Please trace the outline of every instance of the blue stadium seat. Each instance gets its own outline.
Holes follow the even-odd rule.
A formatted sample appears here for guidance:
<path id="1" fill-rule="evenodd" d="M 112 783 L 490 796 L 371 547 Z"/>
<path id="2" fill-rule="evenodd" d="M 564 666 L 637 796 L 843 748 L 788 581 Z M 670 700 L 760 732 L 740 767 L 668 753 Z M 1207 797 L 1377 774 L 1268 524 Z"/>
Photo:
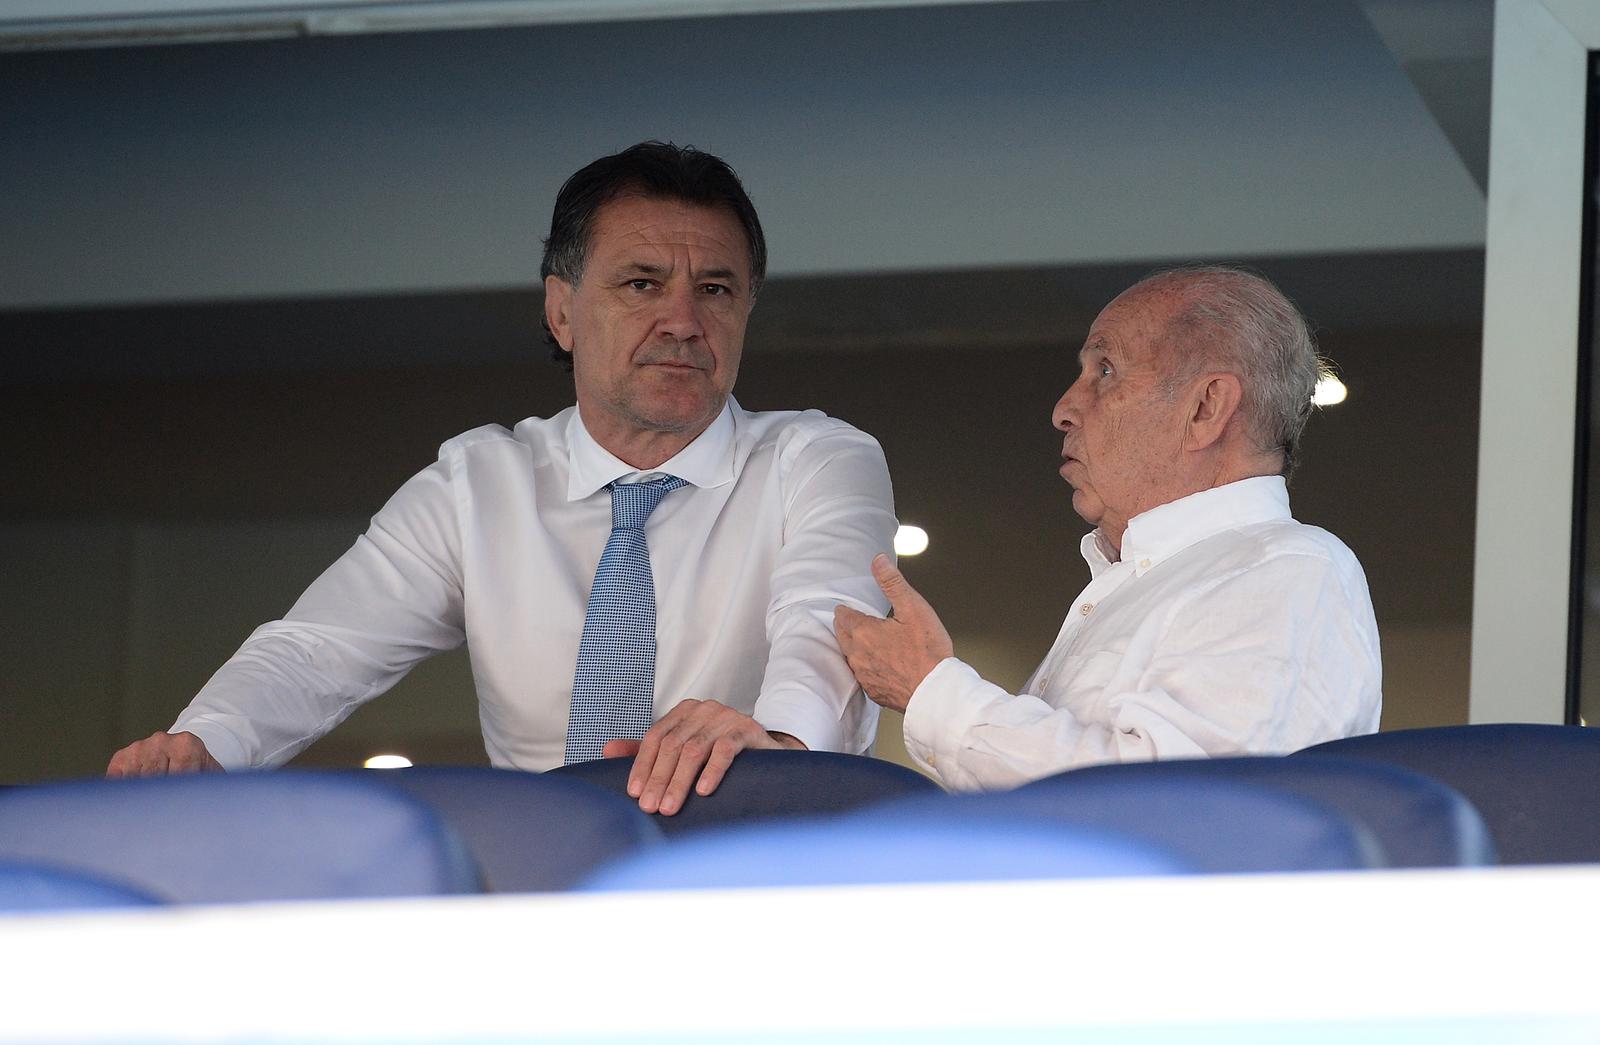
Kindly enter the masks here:
<path id="1" fill-rule="evenodd" d="M 661 839 L 661 830 L 634 802 L 581 781 L 544 774 L 474 767 L 415 767 L 397 770 L 354 770 L 380 783 L 405 792 L 429 805 L 461 836 L 480 869 L 487 890 L 503 892 L 560 890 L 571 887 L 600 865 Z"/>
<path id="2" fill-rule="evenodd" d="M 917 815 L 883 816 L 874 811 L 838 818 L 787 820 L 710 829 L 643 852 L 600 871 L 583 888 L 596 891 L 920 883 L 1180 874 L 1191 870 L 1180 858 L 1151 844 L 1111 831 L 1072 828 L 1031 818 L 953 816 L 946 809 L 924 806 Z"/>
<path id="3" fill-rule="evenodd" d="M 43 865 L 0 861 L 0 914 L 37 913 L 104 908 L 135 907 L 157 905 L 160 901 L 152 895 L 110 879 Z"/>
<path id="4" fill-rule="evenodd" d="M 1383 866 L 1382 848 L 1369 830 L 1324 802 L 1234 781 L 1218 780 L 1202 783 L 1176 777 L 1084 774 L 1077 780 L 1070 772 L 1006 792 L 946 797 L 942 807 L 955 816 L 1030 817 L 1080 828 L 1122 832 L 1168 851 L 1201 872 L 1217 873 L 1349 870 Z M 928 800 L 905 800 L 872 811 L 878 817 L 921 815 L 935 805 Z"/>
<path id="5" fill-rule="evenodd" d="M 828 752 L 757 750 L 739 754 L 716 792 L 706 797 L 691 793 L 681 810 L 671 816 L 654 818 L 668 834 L 708 827 L 772 819 L 843 813 L 889 799 L 913 795 L 942 794 L 939 785 L 910 769 L 881 759 Z M 613 758 L 577 763 L 550 771 L 549 775 L 583 780 L 624 796 L 632 758 Z"/>
<path id="6" fill-rule="evenodd" d="M 176 902 L 220 902 L 462 893 L 478 891 L 478 875 L 463 844 L 426 805 L 375 782 L 336 774 L 292 772 L 209 774 L 126 780 L 85 780 L 10 789 L 0 795 L 0 859 L 40 862 L 117 879 L 160 898 Z"/>
<path id="7" fill-rule="evenodd" d="M 1494 852 L 1487 828 L 1476 810 L 1460 793 L 1429 777 L 1407 769 L 1346 758 L 1293 759 L 1269 756 L 1178 760 L 1098 766 L 1074 770 L 1027 785 L 1031 789 L 1069 788 L 1090 781 L 1162 779 L 1207 786 L 1212 781 L 1231 781 L 1325 803 L 1369 830 L 1382 847 L 1385 867 L 1475 866 L 1494 863 Z"/>
<path id="8" fill-rule="evenodd" d="M 1438 780 L 1463 794 L 1482 816 L 1492 836 L 1499 861 L 1505 864 L 1600 863 L 1600 819 L 1592 810 L 1592 798 L 1600 793 L 1600 730 L 1574 726 L 1530 724 L 1485 724 L 1404 730 L 1343 739 L 1313 746 L 1290 757 L 1310 759 L 1337 756 L 1408 768 Z"/>

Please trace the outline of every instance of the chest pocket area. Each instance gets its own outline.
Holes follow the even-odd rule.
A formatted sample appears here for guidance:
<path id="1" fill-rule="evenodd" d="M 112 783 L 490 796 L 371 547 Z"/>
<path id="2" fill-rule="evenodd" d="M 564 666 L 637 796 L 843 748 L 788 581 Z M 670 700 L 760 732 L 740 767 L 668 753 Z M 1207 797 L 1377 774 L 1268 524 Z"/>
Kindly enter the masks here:
<path id="1" fill-rule="evenodd" d="M 1047 664 L 1035 681 L 1033 691 L 1053 706 L 1070 708 L 1080 715 L 1098 718 L 1106 707 L 1108 693 L 1120 692 L 1137 681 L 1138 673 L 1130 670 L 1124 652 L 1100 650 L 1062 656 Z"/>

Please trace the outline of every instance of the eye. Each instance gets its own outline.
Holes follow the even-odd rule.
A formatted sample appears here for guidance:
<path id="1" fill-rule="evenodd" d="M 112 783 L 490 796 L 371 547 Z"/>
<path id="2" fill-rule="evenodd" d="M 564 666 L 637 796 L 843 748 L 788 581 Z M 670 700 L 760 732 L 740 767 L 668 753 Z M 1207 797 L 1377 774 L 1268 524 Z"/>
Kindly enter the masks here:
<path id="1" fill-rule="evenodd" d="M 1108 360 L 1102 358 L 1094 364 L 1094 369 L 1098 377 L 1108 377 L 1112 376 L 1113 370 Z"/>
<path id="2" fill-rule="evenodd" d="M 701 292 L 709 296 L 725 296 L 731 294 L 731 289 L 723 284 L 709 283 L 701 285 Z"/>
<path id="3" fill-rule="evenodd" d="M 631 289 L 642 292 L 652 289 L 654 282 L 649 279 L 640 277 L 632 279 L 628 281 L 627 286 Z"/>

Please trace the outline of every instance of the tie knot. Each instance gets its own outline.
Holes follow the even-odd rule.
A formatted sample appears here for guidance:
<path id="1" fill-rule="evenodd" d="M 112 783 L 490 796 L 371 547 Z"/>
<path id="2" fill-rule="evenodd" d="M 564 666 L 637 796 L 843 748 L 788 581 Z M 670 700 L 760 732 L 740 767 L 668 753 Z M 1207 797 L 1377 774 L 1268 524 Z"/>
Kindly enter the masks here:
<path id="1" fill-rule="evenodd" d="M 687 484 L 681 477 L 668 476 L 642 483 L 626 483 L 614 482 L 608 485 L 612 495 L 613 529 L 629 529 L 642 530 L 648 518 L 666 494 Z"/>

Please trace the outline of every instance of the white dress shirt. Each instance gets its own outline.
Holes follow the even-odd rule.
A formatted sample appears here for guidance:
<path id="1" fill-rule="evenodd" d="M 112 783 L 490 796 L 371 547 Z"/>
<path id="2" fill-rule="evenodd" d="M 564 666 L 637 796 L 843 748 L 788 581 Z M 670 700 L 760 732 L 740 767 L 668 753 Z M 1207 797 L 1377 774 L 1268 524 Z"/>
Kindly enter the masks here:
<path id="1" fill-rule="evenodd" d="M 1049 653 L 1019 695 L 1008 694 L 953 657 L 942 661 L 915 690 L 905 713 L 905 740 L 914 759 L 952 788 L 1004 788 L 1084 764 L 1205 756 L 1284 753 L 1318 742 L 1377 730 L 1381 699 L 1379 640 L 1365 576 L 1352 552 L 1331 533 L 1293 521 L 1282 477 L 1249 478 L 1162 505 L 1129 520 L 1119 558 L 1098 531 L 1085 536 L 1081 547 L 1093 578 L 1073 604 Z"/>
<path id="2" fill-rule="evenodd" d="M 655 716 L 687 698 L 715 699 L 754 716 L 765 728 L 794 735 L 812 749 L 864 752 L 875 735 L 878 708 L 862 697 L 832 635 L 833 607 L 839 603 L 882 614 L 888 604 L 868 571 L 873 555 L 890 551 L 896 526 L 885 458 L 872 437 L 816 411 L 748 413 L 731 402 L 705 432 L 657 470 L 642 474 L 606 451 L 589 435 L 574 406 L 551 418 L 476 429 L 442 444 L 438 460 L 402 486 L 353 546 L 308 588 L 284 619 L 261 626 L 203 688 L 171 729 L 194 732 L 226 769 L 282 764 L 431 654 L 468 643 L 487 752 L 493 765 L 539 771 L 561 765 L 578 647 L 593 575 L 612 526 L 610 483 L 674 474 L 690 484 L 667 495 L 646 523 L 658 605 Z"/>

